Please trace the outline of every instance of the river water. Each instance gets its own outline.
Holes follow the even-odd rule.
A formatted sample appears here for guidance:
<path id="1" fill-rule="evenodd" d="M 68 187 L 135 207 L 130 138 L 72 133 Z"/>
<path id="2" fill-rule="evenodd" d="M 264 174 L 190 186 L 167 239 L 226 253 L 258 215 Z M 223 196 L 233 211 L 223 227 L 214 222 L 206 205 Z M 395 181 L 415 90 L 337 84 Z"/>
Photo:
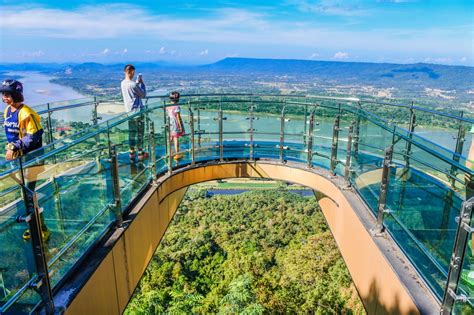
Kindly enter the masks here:
<path id="1" fill-rule="evenodd" d="M 34 107 L 42 104 L 70 100 L 80 99 L 87 97 L 69 87 L 56 84 L 50 82 L 51 77 L 37 72 L 22 71 L 20 72 L 10 72 L 5 76 L 0 79 L 4 80 L 9 78 L 18 79 L 24 84 L 24 89 L 25 103 Z M 419 128 L 417 130 L 417 134 L 429 140 L 450 150 L 454 150 L 456 141 L 452 138 L 456 136 L 455 130 L 447 130 L 436 128 Z M 247 115 L 239 113 L 229 113 L 225 115 L 229 118 L 224 123 L 224 131 L 247 131 L 249 128 L 249 121 Z M 264 116 L 255 121 L 255 130 L 261 132 L 279 132 L 279 122 L 277 116 Z M 60 112 L 55 113 L 57 119 L 63 120 L 90 121 L 91 117 L 90 110 L 80 109 L 62 113 Z M 215 119 L 217 115 L 215 112 L 206 112 L 202 111 L 201 116 L 203 127 L 209 131 L 215 132 L 219 129 Z M 320 140 L 327 141 L 329 146 L 332 126 L 332 120 L 320 120 L 318 125 L 315 130 L 315 134 L 325 135 Z M 285 132 L 299 134 L 304 131 L 304 123 L 296 119 L 292 119 L 286 123 Z M 465 156 L 472 140 L 471 136 L 467 135 L 463 152 Z M 151 95 L 162 95 L 167 91 L 161 90 L 148 93 Z M 278 141 L 278 137 L 266 137 L 270 140 Z M 2 113 L 5 106 L 2 102 L 1 107 Z M 301 141 L 300 137 L 295 137 L 295 140 Z M 367 131 L 369 136 L 373 132 Z M 234 135 L 229 135 L 230 139 Z M 286 139 L 291 141 L 291 137 Z"/>

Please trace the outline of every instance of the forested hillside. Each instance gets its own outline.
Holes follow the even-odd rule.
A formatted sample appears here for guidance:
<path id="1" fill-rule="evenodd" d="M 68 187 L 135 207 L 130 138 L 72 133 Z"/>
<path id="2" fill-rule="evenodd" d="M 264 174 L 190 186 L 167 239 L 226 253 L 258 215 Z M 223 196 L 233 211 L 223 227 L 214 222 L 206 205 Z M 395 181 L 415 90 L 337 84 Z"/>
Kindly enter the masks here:
<path id="1" fill-rule="evenodd" d="M 125 313 L 129 314 L 184 313 L 202 313 L 251 314 L 274 313 L 363 314 L 364 310 L 331 234 L 314 198 L 306 198 L 284 191 L 269 190 L 248 192 L 240 195 L 226 196 L 220 195 L 205 199 L 202 192 L 189 193 L 181 205 Z"/>

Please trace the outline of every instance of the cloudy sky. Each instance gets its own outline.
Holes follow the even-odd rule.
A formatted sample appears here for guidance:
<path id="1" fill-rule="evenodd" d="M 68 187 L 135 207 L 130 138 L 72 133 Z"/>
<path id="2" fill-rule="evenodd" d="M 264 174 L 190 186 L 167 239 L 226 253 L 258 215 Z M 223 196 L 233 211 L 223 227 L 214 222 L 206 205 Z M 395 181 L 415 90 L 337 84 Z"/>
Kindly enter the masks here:
<path id="1" fill-rule="evenodd" d="M 474 66 L 474 1 L 426 1 L 392 0 L 354 1 L 298 0 L 270 1 L 232 0 L 190 1 L 176 0 L 172 1 L 148 0 L 131 2 L 76 0 L 42 0 L 38 1 L 2 0 L 0 6 L 0 59 L 2 63 L 25 62 L 81 62 L 92 61 L 106 63 L 132 61 L 160 61 L 199 64 L 208 63 L 230 56 L 244 57 L 409 63 L 418 62 L 467 65 Z"/>

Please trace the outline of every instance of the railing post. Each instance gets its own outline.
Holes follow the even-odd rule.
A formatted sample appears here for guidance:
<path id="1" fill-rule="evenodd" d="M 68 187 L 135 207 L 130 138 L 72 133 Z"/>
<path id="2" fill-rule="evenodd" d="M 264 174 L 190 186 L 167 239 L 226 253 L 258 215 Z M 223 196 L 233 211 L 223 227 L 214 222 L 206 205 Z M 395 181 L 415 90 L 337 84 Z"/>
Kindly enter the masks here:
<path id="1" fill-rule="evenodd" d="M 52 291 L 47 264 L 42 233 L 42 226 L 40 218 L 40 214 L 43 210 L 39 207 L 36 193 L 27 188 L 24 176 L 24 169 L 22 165 L 22 158 L 19 159 L 22 186 L 21 186 L 26 212 L 26 217 L 19 219 L 24 222 L 28 222 L 31 238 L 32 247 L 38 279 L 37 283 L 33 284 L 33 288 L 40 294 L 43 305 L 47 314 L 53 314 L 55 310 L 53 299 Z"/>
<path id="2" fill-rule="evenodd" d="M 164 99 L 163 104 L 163 118 L 165 131 L 164 134 L 164 138 L 165 136 L 164 142 L 166 145 L 168 161 L 168 174 L 171 174 L 173 165 L 172 163 L 173 159 L 172 152 L 172 146 L 170 134 L 170 123 L 169 118 L 166 111 L 166 103 Z"/>
<path id="3" fill-rule="evenodd" d="M 249 154 L 251 162 L 254 158 L 254 135 L 254 131 L 253 124 L 254 116 L 253 118 L 254 105 L 252 101 L 250 108 L 249 107 L 249 111 L 250 117 L 249 115 L 250 125 L 250 129 L 248 130 L 250 133 L 250 152 Z"/>
<path id="4" fill-rule="evenodd" d="M 350 179 L 351 173 L 352 153 L 352 141 L 354 129 L 354 126 L 355 122 L 353 122 L 349 127 L 347 145 L 346 152 L 345 173 L 345 178 L 347 182 L 348 187 L 352 186 L 351 185 Z"/>
<path id="5" fill-rule="evenodd" d="M 355 157 L 357 158 L 359 150 L 359 145 L 360 125 L 360 121 L 361 123 L 360 114 L 361 104 L 359 101 L 358 104 L 357 117 L 354 129 L 354 133 L 352 137 L 353 140 L 354 156 Z"/>
<path id="6" fill-rule="evenodd" d="M 386 202 L 388 187 L 389 182 L 390 168 L 392 161 L 393 150 L 393 146 L 389 146 L 389 147 L 385 149 L 385 155 L 383 163 L 381 184 L 380 185 L 380 190 L 378 203 L 377 210 L 377 217 L 376 232 L 380 233 L 384 231 L 383 221 L 385 215 L 388 211 L 386 208 Z"/>
<path id="7" fill-rule="evenodd" d="M 54 142 L 53 131 L 53 127 L 52 123 L 51 112 L 50 103 L 47 103 L 47 119 L 48 137 L 48 144 L 52 143 Z"/>
<path id="8" fill-rule="evenodd" d="M 221 163 L 223 160 L 223 116 L 222 105 L 220 101 L 219 103 L 218 121 L 219 137 L 219 159 Z"/>
<path id="9" fill-rule="evenodd" d="M 285 126 L 285 109 L 286 105 L 284 105 L 281 112 L 280 119 L 280 135 L 279 154 L 279 159 L 282 164 L 284 161 L 283 153 L 284 145 Z"/>
<path id="10" fill-rule="evenodd" d="M 190 134 L 191 140 L 190 138 L 191 144 L 191 165 L 194 165 L 195 163 L 195 138 L 194 119 L 194 114 L 191 107 L 191 102 L 189 105 L 190 129 L 191 129 Z"/>
<path id="11" fill-rule="evenodd" d="M 333 126 L 332 147 L 331 154 L 330 167 L 330 171 L 332 175 L 335 175 L 335 170 L 337 165 L 337 161 L 338 141 L 339 133 L 340 129 L 339 124 L 340 126 L 340 115 L 338 114 L 335 119 L 334 125 Z"/>
<path id="12" fill-rule="evenodd" d="M 167 138 L 168 158 L 168 173 L 171 174 L 173 167 L 173 163 L 172 144 L 172 139 L 170 135 L 170 122 L 169 117 L 166 117 L 166 131 L 165 133 Z M 177 154 L 177 152 L 174 153 Z"/>
<path id="13" fill-rule="evenodd" d="M 149 140 L 150 154 L 150 158 L 152 174 L 153 182 L 156 183 L 157 175 L 156 154 L 155 132 L 154 127 L 154 123 L 153 121 L 149 121 Z"/>
<path id="14" fill-rule="evenodd" d="M 308 106 L 309 105 L 305 104 L 304 123 L 304 130 L 303 135 L 304 133 L 303 142 L 306 147 L 307 142 L 306 144 L 307 125 L 307 120 Z"/>
<path id="15" fill-rule="evenodd" d="M 458 224 L 454 246 L 452 253 L 448 274 L 447 284 L 445 288 L 441 310 L 441 314 L 451 314 L 454 303 L 458 301 L 467 302 L 468 297 L 464 295 L 458 295 L 457 291 L 462 270 L 466 250 L 466 246 L 469 238 L 469 234 L 474 232 L 471 226 L 472 214 L 474 206 L 474 196 L 463 202 L 461 210 L 460 217 L 456 218 Z"/>
<path id="16" fill-rule="evenodd" d="M 111 144 L 111 153 L 110 151 L 111 163 L 110 167 L 111 169 L 112 183 L 114 203 L 113 205 L 116 218 L 116 226 L 121 227 L 123 222 L 121 208 L 121 197 L 119 177 L 118 162 L 116 146 Z"/>
<path id="17" fill-rule="evenodd" d="M 456 144 L 455 151 L 453 155 L 453 160 L 457 162 L 459 162 L 462 152 L 465 140 L 465 131 L 466 133 L 465 127 L 462 121 L 460 119 L 459 124 L 458 131 L 456 139 Z M 450 170 L 450 174 L 453 176 L 450 179 L 450 183 L 453 188 L 455 187 L 455 180 L 454 178 L 457 174 L 457 167 L 453 165 L 452 165 Z M 460 117 L 462 118 L 464 113 L 462 110 L 460 113 Z"/>
<path id="18" fill-rule="evenodd" d="M 99 103 L 96 96 L 94 96 L 94 106 L 92 114 L 92 122 L 94 126 L 98 124 L 98 120 L 102 118 L 100 117 L 98 117 L 98 111 L 97 109 L 99 105 Z"/>
<path id="19" fill-rule="evenodd" d="M 201 129 L 200 110 L 200 101 L 198 98 L 197 115 L 197 121 L 198 139 L 198 146 L 200 149 L 201 145 L 201 140 L 202 136 Z"/>
<path id="20" fill-rule="evenodd" d="M 307 141 L 306 140 L 307 146 L 307 166 L 308 168 L 312 168 L 312 158 L 313 154 L 312 149 L 313 145 L 313 141 L 314 121 L 314 110 L 313 110 L 310 115 L 308 134 L 306 135 Z"/>
<path id="21" fill-rule="evenodd" d="M 416 124 L 416 115 L 415 111 L 413 107 L 414 103 L 412 101 L 412 106 L 410 109 L 409 131 L 409 136 L 408 134 L 409 139 L 412 139 L 414 130 L 415 130 Z M 405 156 L 406 168 L 409 168 L 410 162 L 410 156 L 412 152 L 411 149 L 412 145 L 411 141 L 407 141 L 405 151 Z"/>

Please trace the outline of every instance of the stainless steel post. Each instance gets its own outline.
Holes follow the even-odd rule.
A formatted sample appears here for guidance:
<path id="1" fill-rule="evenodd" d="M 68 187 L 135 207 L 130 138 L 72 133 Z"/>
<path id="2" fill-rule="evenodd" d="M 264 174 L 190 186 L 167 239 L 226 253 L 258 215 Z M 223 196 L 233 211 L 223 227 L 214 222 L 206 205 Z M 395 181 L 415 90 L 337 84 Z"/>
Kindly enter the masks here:
<path id="1" fill-rule="evenodd" d="M 358 104 L 357 117 L 354 129 L 354 133 L 352 137 L 353 140 L 354 156 L 355 157 L 357 158 L 359 150 L 359 144 L 360 124 L 361 120 L 360 115 L 360 111 L 361 105 L 359 101 Z"/>
<path id="2" fill-rule="evenodd" d="M 172 143 L 172 139 L 170 135 L 170 122 L 169 117 L 166 117 L 166 130 L 165 132 L 167 139 L 168 157 L 168 173 L 171 174 L 173 167 L 173 162 Z M 175 152 L 176 155 L 179 152 Z"/>
<path id="3" fill-rule="evenodd" d="M 348 137 L 347 144 L 346 152 L 345 173 L 345 178 L 347 182 L 348 186 L 351 186 L 350 177 L 351 177 L 351 173 L 352 153 L 352 141 L 354 129 L 355 122 L 353 122 L 349 127 Z"/>
<path id="4" fill-rule="evenodd" d="M 191 144 L 191 165 L 194 165 L 195 163 L 195 139 L 194 120 L 194 114 L 191 107 L 191 103 L 189 107 L 190 126 L 191 132 L 190 130 L 190 134 L 191 140 L 190 138 Z"/>
<path id="5" fill-rule="evenodd" d="M 412 101 L 412 106 L 410 109 L 410 114 L 409 127 L 408 132 L 409 130 L 408 139 L 412 139 L 416 124 L 416 114 L 414 109 L 413 108 L 414 104 Z M 405 151 L 405 156 L 406 168 L 409 168 L 411 151 L 412 144 L 411 141 L 407 141 Z"/>
<path id="6" fill-rule="evenodd" d="M 304 111 L 304 124 L 303 141 L 304 145 L 306 146 L 307 142 L 306 144 L 307 138 L 306 140 L 307 128 L 307 117 L 308 109 L 308 105 L 306 104 L 304 108 L 305 108 Z"/>
<path id="7" fill-rule="evenodd" d="M 150 158 L 152 174 L 153 181 L 156 182 L 157 176 L 157 170 L 156 155 L 156 151 L 155 134 L 154 123 L 153 121 L 149 121 L 149 136 Z"/>
<path id="8" fill-rule="evenodd" d="M 337 162 L 338 140 L 340 128 L 340 115 L 338 114 L 335 119 L 335 121 L 333 127 L 332 145 L 331 156 L 330 167 L 330 171 L 332 175 L 335 175 L 335 171 L 337 164 Z"/>
<path id="9" fill-rule="evenodd" d="M 467 302 L 468 297 L 457 292 L 463 266 L 463 263 L 466 251 L 466 246 L 469 239 L 469 235 L 473 233 L 474 231 L 471 226 L 473 207 L 474 209 L 474 196 L 472 198 L 463 202 L 460 217 L 456 218 L 458 225 L 456 233 L 456 237 L 448 272 L 448 278 L 444 294 L 441 311 L 441 314 L 451 314 L 455 302 Z"/>
<path id="10" fill-rule="evenodd" d="M 459 124 L 458 131 L 456 139 L 456 144 L 455 151 L 453 155 L 453 160 L 457 162 L 461 161 L 460 160 L 460 156 L 461 156 L 465 140 L 465 132 L 466 134 L 465 126 L 461 120 L 460 119 Z M 450 170 L 450 174 L 453 176 L 450 178 L 450 183 L 453 188 L 455 188 L 455 180 L 453 177 L 456 177 L 457 173 L 457 167 L 453 165 L 452 165 Z M 462 110 L 459 117 L 463 117 L 464 112 Z"/>
<path id="11" fill-rule="evenodd" d="M 47 103 L 47 121 L 48 135 L 47 139 L 48 143 L 49 144 L 54 142 L 53 131 L 52 118 L 51 116 L 52 114 L 50 106 L 50 103 Z"/>
<path id="12" fill-rule="evenodd" d="M 306 135 L 306 139 L 307 149 L 306 147 L 307 153 L 307 166 L 308 168 L 312 168 L 312 158 L 313 154 L 312 150 L 313 144 L 313 140 L 314 120 L 314 110 L 313 110 L 310 115 L 308 134 Z"/>
<path id="13" fill-rule="evenodd" d="M 219 139 L 219 159 L 222 163 L 223 159 L 223 114 L 221 100 L 219 103 L 218 121 Z"/>
<path id="14" fill-rule="evenodd" d="M 31 238 L 32 250 L 33 250 L 38 282 L 34 283 L 32 288 L 36 290 L 41 297 L 41 301 L 47 314 L 53 314 L 55 310 L 53 299 L 52 291 L 47 264 L 42 233 L 43 230 L 40 218 L 40 211 L 43 210 L 39 207 L 36 193 L 27 188 L 24 176 L 24 169 L 22 163 L 22 158 L 19 158 L 21 179 L 22 184 L 21 186 L 26 212 L 26 217 L 20 217 L 19 222 L 28 222 Z"/>
<path id="15" fill-rule="evenodd" d="M 389 146 L 389 147 L 385 149 L 385 155 L 383 163 L 382 176 L 380 187 L 379 199 L 377 209 L 378 209 L 377 216 L 376 232 L 380 233 L 384 231 L 383 223 L 385 214 L 390 211 L 386 209 L 386 202 L 388 186 L 389 182 L 390 168 L 392 160 L 393 150 L 393 146 Z"/>
<path id="16" fill-rule="evenodd" d="M 248 130 L 250 133 L 250 151 L 249 156 L 250 154 L 250 160 L 253 160 L 254 158 L 254 130 L 253 125 L 254 115 L 253 117 L 254 105 L 252 101 L 249 111 L 250 129 Z"/>
<path id="17" fill-rule="evenodd" d="M 112 183 L 114 202 L 114 211 L 116 219 L 116 224 L 118 227 L 122 226 L 123 221 L 122 217 L 121 204 L 121 197 L 119 177 L 118 161 L 117 154 L 116 145 L 111 145 L 110 159 L 111 163 L 110 167 L 111 169 Z"/>
<path id="18" fill-rule="evenodd" d="M 282 163 L 284 162 L 284 158 L 283 153 L 285 129 L 285 107 L 287 106 L 283 106 L 280 117 L 280 137 L 279 154 L 280 162 Z"/>

